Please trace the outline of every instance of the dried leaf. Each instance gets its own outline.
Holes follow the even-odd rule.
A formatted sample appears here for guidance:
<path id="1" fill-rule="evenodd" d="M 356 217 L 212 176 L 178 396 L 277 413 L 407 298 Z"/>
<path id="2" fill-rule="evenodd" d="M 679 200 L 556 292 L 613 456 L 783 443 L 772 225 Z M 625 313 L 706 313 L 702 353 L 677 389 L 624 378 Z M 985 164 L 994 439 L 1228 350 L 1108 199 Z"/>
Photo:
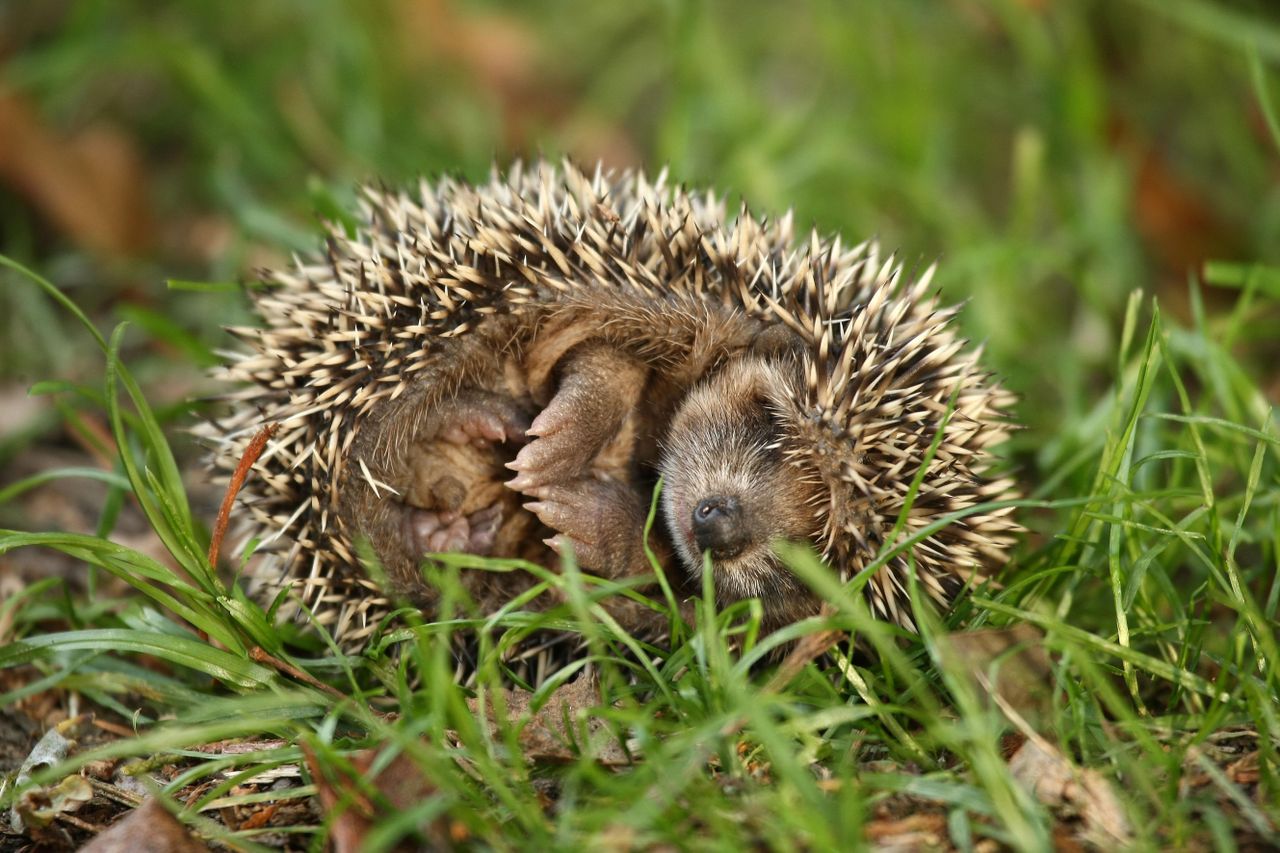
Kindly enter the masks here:
<path id="1" fill-rule="evenodd" d="M 508 718 L 514 721 L 527 721 L 520 730 L 519 740 L 526 759 L 532 762 L 569 762 L 584 754 L 589 754 L 602 764 L 608 766 L 630 765 L 631 758 L 618 742 L 614 733 L 602 719 L 588 712 L 601 704 L 598 684 L 594 678 L 580 677 L 574 681 L 559 686 L 541 708 L 534 712 L 531 707 L 534 694 L 524 690 L 503 689 Z M 485 716 L 495 734 L 494 709 L 491 703 L 485 710 Z M 469 700 L 472 711 L 480 714 L 480 703 L 475 700 Z"/>
<path id="2" fill-rule="evenodd" d="M 20 95 L 0 90 L 0 184 L 7 185 L 26 198 L 63 233 L 86 248 L 111 255 L 137 255 L 150 244 L 152 231 L 141 158 L 132 139 L 116 128 L 101 123 L 69 136 L 45 124 L 40 116 Z"/>
<path id="3" fill-rule="evenodd" d="M 19 789 L 31 780 L 31 776 L 41 770 L 55 765 L 67 758 L 77 745 L 74 738 L 90 716 L 82 715 L 63 721 L 45 733 L 32 749 L 20 768 L 13 785 Z M 73 783 L 73 789 L 59 790 L 58 785 L 51 788 L 32 788 L 22 793 L 12 806 L 10 813 L 10 824 L 14 831 L 20 833 L 29 825 L 46 825 L 57 812 L 79 808 Z M 55 800 L 68 808 L 54 807 Z M 68 778 L 84 780 L 78 776 Z"/>
<path id="4" fill-rule="evenodd" d="M 404 753 L 399 753 L 375 775 L 370 775 L 381 751 L 373 748 L 350 757 L 357 778 L 341 775 L 334 768 L 332 776 L 323 773 L 311 750 L 304 745 L 304 753 L 322 805 L 326 812 L 341 811 L 331 822 L 331 841 L 337 853 L 365 850 L 367 835 L 380 819 L 385 819 L 389 814 L 410 808 L 438 792 L 437 786 L 423 775 L 421 768 Z M 428 850 L 452 850 L 454 833 L 442 815 L 428 824 L 418 827 Z M 389 808 L 383 809 L 366 795 L 362 780 L 374 786 Z M 414 839 L 406 839 L 393 850 L 423 850 Z"/>
<path id="5" fill-rule="evenodd" d="M 1076 767 L 1042 737 L 1029 737 L 1009 760 L 1008 765 L 1013 776 L 1047 806 L 1077 815 L 1084 821 L 1088 836 L 1103 849 L 1110 849 L 1129 840 L 1131 831 L 1124 811 L 1108 781 L 1094 770 Z"/>
<path id="6" fill-rule="evenodd" d="M 865 828 L 866 837 L 877 851 L 914 851 L 945 848 L 949 836 L 945 815 L 937 813 L 919 813 L 899 819 L 869 821 Z"/>
<path id="7" fill-rule="evenodd" d="M 93 798 L 93 788 L 87 779 L 78 775 L 66 776 L 53 787 L 37 787 L 26 789 L 15 801 L 11 811 L 11 826 L 18 832 L 47 827 L 60 815 L 76 812 Z"/>
<path id="8" fill-rule="evenodd" d="M 191 835 L 183 825 L 155 798 L 149 798 L 125 817 L 97 836 L 80 850 L 84 853 L 201 853 L 210 850 L 205 844 Z"/>

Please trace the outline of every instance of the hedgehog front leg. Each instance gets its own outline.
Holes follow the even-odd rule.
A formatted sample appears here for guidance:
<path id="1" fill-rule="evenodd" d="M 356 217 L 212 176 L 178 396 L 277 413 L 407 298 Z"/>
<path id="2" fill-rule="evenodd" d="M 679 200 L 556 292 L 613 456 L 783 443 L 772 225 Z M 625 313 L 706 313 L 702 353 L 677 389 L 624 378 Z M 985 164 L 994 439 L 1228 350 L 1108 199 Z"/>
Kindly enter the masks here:
<path id="1" fill-rule="evenodd" d="M 642 573 L 648 569 L 643 547 L 645 512 L 635 488 L 628 483 L 585 477 L 568 484 L 542 486 L 525 493 L 537 499 L 524 505 L 545 524 L 559 533 L 546 542 L 557 553 L 562 554 L 570 548 L 579 564 L 615 577 Z"/>
<path id="2" fill-rule="evenodd" d="M 524 506 L 559 535 L 547 542 L 557 552 L 569 544 L 581 566 L 616 577 L 645 571 L 646 566 L 642 545 L 645 503 L 633 484 L 633 432 L 627 431 L 647 378 L 647 369 L 626 355 L 604 344 L 589 344 L 572 350 L 562 363 L 560 381 L 553 399 L 533 421 L 527 433 L 534 438 L 508 466 L 518 473 L 507 485 L 533 500 Z"/>
<path id="3" fill-rule="evenodd" d="M 604 447 L 615 437 L 636 406 L 647 378 L 647 368 L 610 346 L 594 343 L 577 347 L 566 356 L 561 365 L 559 385 L 551 401 L 533 420 L 526 432 L 532 439 L 507 466 L 518 474 L 506 485 L 523 494 L 541 486 L 571 482 L 588 475 Z"/>

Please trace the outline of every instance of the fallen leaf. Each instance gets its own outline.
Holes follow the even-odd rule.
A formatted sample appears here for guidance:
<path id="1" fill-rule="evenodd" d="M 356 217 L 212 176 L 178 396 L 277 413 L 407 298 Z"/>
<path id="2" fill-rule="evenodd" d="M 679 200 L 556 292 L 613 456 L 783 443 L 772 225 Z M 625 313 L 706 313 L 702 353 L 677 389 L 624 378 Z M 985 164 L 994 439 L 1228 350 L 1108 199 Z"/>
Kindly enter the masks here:
<path id="1" fill-rule="evenodd" d="M 423 775 L 422 768 L 402 751 L 375 775 L 370 775 L 381 753 L 379 749 L 369 749 L 351 756 L 350 761 L 357 778 L 347 776 L 333 767 L 331 774 L 324 773 L 311 749 L 304 744 L 303 751 L 322 806 L 326 812 L 342 809 L 330 822 L 331 842 L 337 853 L 365 850 L 367 836 L 380 819 L 415 806 L 425 799 L 439 793 L 437 786 Z M 458 829 L 450 824 L 444 814 L 419 828 L 425 848 L 416 839 L 405 838 L 393 850 L 447 850 L 453 848 Z M 383 808 L 368 797 L 361 780 L 374 786 L 389 808 Z"/>
<path id="2" fill-rule="evenodd" d="M 877 851 L 914 851 L 943 848 L 947 843 L 949 835 L 945 815 L 937 813 L 923 813 L 892 820 L 872 820 L 867 823 L 864 830 L 867 840 L 871 842 Z"/>
<path id="3" fill-rule="evenodd" d="M 88 780 L 78 775 L 70 775 L 51 786 L 28 788 L 17 797 L 11 810 L 11 827 L 18 833 L 49 827 L 59 816 L 75 812 L 93 799 L 93 788 Z"/>
<path id="4" fill-rule="evenodd" d="M 191 835 L 187 830 L 155 797 L 146 800 L 136 809 L 104 831 L 99 834 L 81 849 L 81 853 L 202 853 L 209 850 L 208 846 Z"/>
<path id="5" fill-rule="evenodd" d="M 1030 736 L 1007 763 L 1012 776 L 1047 806 L 1079 816 L 1084 822 L 1087 836 L 1102 849 L 1112 849 L 1129 841 L 1131 831 L 1124 811 L 1108 781 L 1094 770 L 1076 767 L 1049 743 L 1039 736 Z"/>
<path id="6" fill-rule="evenodd" d="M 624 766 L 632 763 L 631 758 L 619 743 L 615 734 L 603 720 L 588 712 L 602 703 L 596 679 L 583 676 L 574 681 L 558 686 L 538 711 L 531 710 L 535 694 L 519 689 L 503 689 L 507 717 L 511 720 L 524 722 L 519 732 L 519 741 L 526 759 L 531 762 L 570 762 L 587 753 L 604 766 Z M 497 733 L 493 702 L 483 710 L 492 732 Z M 481 704 L 474 699 L 467 701 L 473 713 L 480 714 Z"/>
<path id="7" fill-rule="evenodd" d="M 0 182 L 23 196 L 60 231 L 87 249 L 110 255 L 138 255 L 151 244 L 152 229 L 142 160 L 132 139 L 116 127 L 103 123 L 92 125 L 70 136 L 46 124 L 36 110 L 15 92 L 0 90 Z"/>
<path id="8" fill-rule="evenodd" d="M 46 768 L 52 767 L 67 758 L 76 747 L 75 737 L 86 722 L 91 718 L 86 714 L 65 720 L 46 732 L 34 746 L 21 766 L 13 782 L 15 789 L 20 789 L 29 782 L 34 774 Z M 47 825 L 55 812 L 76 809 L 74 790 L 59 791 L 56 786 L 30 788 L 20 794 L 10 810 L 10 824 L 14 831 L 21 833 L 29 825 Z M 60 797 L 66 809 L 53 807 L 54 800 Z M 87 781 L 78 776 L 68 778 L 79 779 L 87 785 Z"/>
<path id="9" fill-rule="evenodd" d="M 1247 785 L 1259 782 L 1261 778 L 1261 761 L 1259 751 L 1254 751 L 1228 766 L 1226 772 L 1229 779 L 1237 785 Z"/>

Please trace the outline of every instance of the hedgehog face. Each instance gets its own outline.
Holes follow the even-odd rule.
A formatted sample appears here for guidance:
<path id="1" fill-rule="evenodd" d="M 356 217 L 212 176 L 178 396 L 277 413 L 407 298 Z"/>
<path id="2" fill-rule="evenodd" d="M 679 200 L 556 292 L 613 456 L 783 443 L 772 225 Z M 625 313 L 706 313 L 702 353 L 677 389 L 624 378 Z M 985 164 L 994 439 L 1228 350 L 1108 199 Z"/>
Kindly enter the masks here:
<path id="1" fill-rule="evenodd" d="M 664 484 L 662 496 L 664 516 L 679 556 L 695 577 L 702 575 L 704 551 L 710 553 L 718 598 L 724 603 L 756 595 L 763 600 L 767 613 L 784 600 L 794 605 L 798 598 L 808 598 L 804 587 L 778 560 L 772 547 L 780 540 L 811 540 L 818 532 L 813 505 L 819 498 L 815 479 L 785 459 L 778 416 L 786 407 L 794 371 L 782 361 L 750 358 L 731 362 L 688 394 L 674 417 L 663 445 L 661 468 Z"/>

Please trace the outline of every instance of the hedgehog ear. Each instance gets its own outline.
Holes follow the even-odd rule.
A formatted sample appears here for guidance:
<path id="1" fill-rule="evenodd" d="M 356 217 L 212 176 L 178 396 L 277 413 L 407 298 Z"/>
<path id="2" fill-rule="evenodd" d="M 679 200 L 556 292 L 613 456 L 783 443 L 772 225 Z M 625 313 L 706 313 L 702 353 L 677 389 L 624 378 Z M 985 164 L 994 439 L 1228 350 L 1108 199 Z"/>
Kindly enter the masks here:
<path id="1" fill-rule="evenodd" d="M 804 342 L 800 335 L 784 324 L 776 323 L 768 326 L 752 339 L 749 350 L 752 355 L 769 360 L 790 356 L 798 358 L 803 352 Z"/>

